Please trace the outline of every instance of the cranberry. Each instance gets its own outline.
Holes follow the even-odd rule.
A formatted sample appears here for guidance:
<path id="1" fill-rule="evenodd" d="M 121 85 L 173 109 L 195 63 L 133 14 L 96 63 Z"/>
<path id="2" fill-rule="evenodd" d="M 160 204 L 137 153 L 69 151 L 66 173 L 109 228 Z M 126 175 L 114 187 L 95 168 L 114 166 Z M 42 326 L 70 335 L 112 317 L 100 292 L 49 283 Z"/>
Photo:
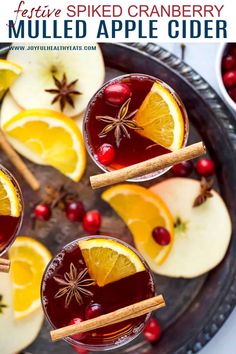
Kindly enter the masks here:
<path id="1" fill-rule="evenodd" d="M 163 246 L 168 245 L 170 243 L 171 239 L 169 231 L 166 228 L 162 227 L 155 227 L 152 232 L 152 235 L 155 241 L 159 244 Z"/>
<path id="2" fill-rule="evenodd" d="M 234 88 L 228 90 L 228 92 L 230 96 L 233 100 L 235 103 L 236 101 L 236 87 L 232 87 Z"/>
<path id="3" fill-rule="evenodd" d="M 201 176 L 208 177 L 213 175 L 215 171 L 215 166 L 214 162 L 210 159 L 205 158 L 203 159 L 198 160 L 195 166 L 196 172 Z"/>
<path id="4" fill-rule="evenodd" d="M 230 54 L 229 54 L 223 58 L 222 65 L 223 69 L 226 71 L 233 69 L 236 65 L 236 61 L 234 57 Z"/>
<path id="5" fill-rule="evenodd" d="M 223 79 L 224 85 L 228 88 L 233 86 L 236 85 L 236 71 L 234 70 L 230 71 L 228 71 L 223 75 Z"/>
<path id="6" fill-rule="evenodd" d="M 156 319 L 152 318 L 154 319 L 150 319 L 143 331 L 144 336 L 148 341 L 152 343 L 156 341 L 160 338 L 161 334 L 161 329 L 159 323 Z"/>
<path id="7" fill-rule="evenodd" d="M 121 105 L 131 96 L 131 92 L 129 87 L 127 84 L 121 83 L 112 83 L 105 88 L 104 93 L 105 100 L 109 103 L 115 105 Z"/>
<path id="8" fill-rule="evenodd" d="M 91 232 L 95 232 L 99 231 L 101 223 L 101 216 L 99 212 L 100 211 L 94 210 L 90 210 L 92 211 L 87 212 L 84 217 L 83 222 L 83 227 L 85 231 Z"/>
<path id="9" fill-rule="evenodd" d="M 115 155 L 115 151 L 114 147 L 110 144 L 104 143 L 99 147 L 97 151 L 97 155 L 98 161 L 102 164 L 106 166 L 111 164 L 114 159 Z"/>
<path id="10" fill-rule="evenodd" d="M 83 321 L 82 317 L 78 317 L 73 319 L 69 322 L 69 325 L 72 325 L 81 323 Z M 70 337 L 73 338 L 74 340 L 78 340 L 83 339 L 81 338 L 85 335 L 82 333 L 80 334 L 76 334 Z"/>
<path id="11" fill-rule="evenodd" d="M 85 211 L 83 203 L 79 201 L 75 202 L 71 202 L 66 205 L 66 209 L 65 210 L 66 216 L 70 221 L 74 222 L 78 221 L 82 221 L 85 214 Z"/>
<path id="12" fill-rule="evenodd" d="M 87 320 L 90 319 L 97 317 L 103 314 L 103 308 L 101 304 L 93 302 L 92 302 L 86 307 L 85 312 L 85 317 Z"/>
<path id="13" fill-rule="evenodd" d="M 87 354 L 90 352 L 88 350 L 81 348 L 83 347 L 76 346 L 72 346 L 75 351 L 79 354 Z"/>
<path id="14" fill-rule="evenodd" d="M 172 169 L 172 173 L 176 176 L 182 177 L 186 177 L 186 176 L 190 175 L 193 169 L 193 165 L 192 161 L 184 161 L 180 163 L 173 166 Z"/>
<path id="15" fill-rule="evenodd" d="M 51 217 L 51 210 L 49 205 L 47 204 L 38 204 L 34 209 L 34 214 L 36 218 L 41 220 L 48 221 Z"/>

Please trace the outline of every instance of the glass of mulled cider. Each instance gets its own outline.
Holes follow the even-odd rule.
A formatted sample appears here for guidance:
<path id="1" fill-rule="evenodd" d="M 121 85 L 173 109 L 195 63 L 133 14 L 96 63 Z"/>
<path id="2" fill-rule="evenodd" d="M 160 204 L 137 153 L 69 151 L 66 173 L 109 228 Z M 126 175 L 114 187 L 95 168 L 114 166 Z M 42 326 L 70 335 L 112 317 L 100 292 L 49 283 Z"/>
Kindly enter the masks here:
<path id="1" fill-rule="evenodd" d="M 90 101 L 85 113 L 83 126 L 84 138 L 87 148 L 89 154 L 95 163 L 105 172 L 120 169 L 170 152 L 181 148 L 186 145 L 189 128 L 187 113 L 181 100 L 177 94 L 172 88 L 162 81 L 154 77 L 148 75 L 135 73 L 117 77 L 104 84 L 99 91 L 97 91 Z M 131 181 L 146 181 L 161 175 L 170 168 L 166 168 L 147 175 L 138 177 Z"/>
<path id="2" fill-rule="evenodd" d="M 103 236 L 91 236 L 81 238 L 72 242 L 64 247 L 61 252 L 56 255 L 49 264 L 43 276 L 41 291 L 42 304 L 46 317 L 53 328 L 60 328 L 72 324 L 79 323 L 85 320 L 97 317 L 154 296 L 154 282 L 149 268 L 143 258 L 129 245 L 114 238 Z M 106 351 L 127 344 L 141 333 L 148 318 L 149 314 L 80 334 L 64 339 L 70 344 L 77 348 L 95 351 Z"/>
<path id="3" fill-rule="evenodd" d="M 0 165 L 0 256 L 4 254 L 8 249 L 15 239 L 21 225 L 23 216 L 23 200 L 20 188 L 17 182 L 11 173 L 7 169 Z"/>

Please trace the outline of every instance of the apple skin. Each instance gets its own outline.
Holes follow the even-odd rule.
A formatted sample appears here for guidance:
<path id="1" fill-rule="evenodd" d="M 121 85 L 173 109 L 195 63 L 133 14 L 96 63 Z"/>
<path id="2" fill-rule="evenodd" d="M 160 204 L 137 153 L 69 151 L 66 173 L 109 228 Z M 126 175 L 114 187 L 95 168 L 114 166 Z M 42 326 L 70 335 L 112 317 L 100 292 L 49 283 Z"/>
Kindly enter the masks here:
<path id="1" fill-rule="evenodd" d="M 185 230 L 176 230 L 173 248 L 165 261 L 162 265 L 158 265 L 150 259 L 145 258 L 153 271 L 158 274 L 173 277 L 191 278 L 199 276 L 209 271 L 215 267 L 221 262 L 225 255 L 231 238 L 232 228 L 230 217 L 228 211 L 222 198 L 216 191 L 212 190 L 213 196 L 200 206 L 193 208 L 194 199 L 199 195 L 200 185 L 199 181 L 188 178 L 170 178 L 151 187 L 150 190 L 160 196 L 165 202 L 169 208 L 175 220 L 179 217 L 185 224 Z"/>
<path id="2" fill-rule="evenodd" d="M 10 88 L 11 93 L 18 105 L 25 109 L 48 109 L 60 111 L 60 107 L 59 102 L 52 104 L 55 95 L 44 91 L 47 89 L 56 89 L 55 83 L 53 79 L 54 74 L 60 81 L 65 73 L 70 84 L 73 80 L 78 80 L 73 88 L 83 94 L 73 96 L 74 108 L 67 103 L 63 113 L 71 117 L 77 116 L 83 112 L 94 93 L 102 86 L 105 75 L 105 68 L 102 53 L 98 44 L 94 43 L 89 43 L 86 45 L 96 46 L 96 50 L 48 50 L 24 51 L 10 50 L 8 54 L 7 59 L 19 65 L 23 68 L 23 72 L 13 84 Z M 20 47 L 26 45 L 23 43 L 16 43 L 15 45 Z M 47 45 L 55 46 L 55 43 L 47 43 Z M 67 46 L 74 45 L 73 43 L 66 43 Z M 58 47 L 64 43 L 57 43 Z M 39 46 L 44 44 L 39 42 Z"/>

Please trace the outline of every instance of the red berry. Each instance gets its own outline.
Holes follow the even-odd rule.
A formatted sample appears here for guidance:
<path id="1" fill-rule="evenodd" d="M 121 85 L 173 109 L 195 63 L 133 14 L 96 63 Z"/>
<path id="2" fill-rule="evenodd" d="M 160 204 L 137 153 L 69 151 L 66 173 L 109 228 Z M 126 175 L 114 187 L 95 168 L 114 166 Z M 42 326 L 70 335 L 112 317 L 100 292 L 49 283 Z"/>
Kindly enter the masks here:
<path id="1" fill-rule="evenodd" d="M 41 220 L 48 221 L 51 217 L 51 210 L 49 205 L 47 204 L 38 204 L 34 209 L 34 214 L 36 218 Z"/>
<path id="2" fill-rule="evenodd" d="M 188 176 L 192 172 L 193 168 L 193 163 L 190 161 L 184 161 L 180 163 L 173 166 L 172 168 L 172 172 L 175 176 L 184 177 Z"/>
<path id="3" fill-rule="evenodd" d="M 224 85 L 228 88 L 233 86 L 236 85 L 236 71 L 234 70 L 235 71 L 231 70 L 233 71 L 228 71 L 223 75 L 223 79 Z"/>
<path id="4" fill-rule="evenodd" d="M 168 245 L 170 243 L 171 239 L 169 231 L 166 228 L 162 227 L 155 227 L 152 232 L 152 235 L 155 241 L 159 244 L 163 246 Z"/>
<path id="5" fill-rule="evenodd" d="M 223 69 L 226 71 L 233 69 L 236 65 L 236 61 L 234 57 L 230 54 L 229 54 L 223 58 L 222 65 Z"/>
<path id="6" fill-rule="evenodd" d="M 87 354 L 90 352 L 88 350 L 84 349 L 81 347 L 73 345 L 74 346 L 72 346 L 75 351 L 79 354 Z"/>
<path id="7" fill-rule="evenodd" d="M 81 323 L 84 320 L 80 317 L 79 317 L 72 319 L 69 323 L 69 325 L 72 325 Z M 76 334 L 70 337 L 73 338 L 74 340 L 78 340 L 82 339 L 83 335 L 84 336 L 83 332 L 82 334 Z"/>
<path id="8" fill-rule="evenodd" d="M 195 167 L 197 173 L 201 176 L 208 177 L 213 175 L 215 171 L 215 166 L 214 162 L 210 159 L 205 158 L 197 161 Z"/>
<path id="9" fill-rule="evenodd" d="M 97 151 L 97 155 L 98 161 L 102 164 L 106 166 L 111 164 L 114 159 L 115 155 L 115 151 L 114 147 L 110 144 L 104 143 L 99 147 Z"/>
<path id="10" fill-rule="evenodd" d="M 66 205 L 66 209 L 65 210 L 66 216 L 70 221 L 74 222 L 78 221 L 82 221 L 85 214 L 85 211 L 83 203 L 79 201 L 75 202 L 71 202 Z"/>
<path id="11" fill-rule="evenodd" d="M 92 302 L 86 307 L 85 312 L 85 317 L 87 320 L 93 318 L 97 317 L 103 314 L 103 308 L 101 304 L 93 302 Z"/>
<path id="12" fill-rule="evenodd" d="M 121 105 L 131 96 L 131 92 L 129 87 L 127 84 L 121 83 L 112 83 L 105 88 L 104 93 L 105 100 L 109 103 L 115 105 Z"/>
<path id="13" fill-rule="evenodd" d="M 230 96 L 233 100 L 235 103 L 236 101 L 236 87 L 234 87 L 230 89 L 229 88 L 228 92 Z"/>
<path id="14" fill-rule="evenodd" d="M 160 338 L 161 334 L 161 329 L 159 323 L 156 319 L 150 319 L 143 331 L 144 336 L 148 341 L 152 343 L 156 341 Z"/>
<path id="15" fill-rule="evenodd" d="M 92 211 L 87 212 L 84 217 L 83 222 L 83 227 L 85 231 L 91 232 L 95 232 L 99 231 L 101 223 L 101 216 L 99 212 L 100 211 L 94 210 L 90 210 Z"/>

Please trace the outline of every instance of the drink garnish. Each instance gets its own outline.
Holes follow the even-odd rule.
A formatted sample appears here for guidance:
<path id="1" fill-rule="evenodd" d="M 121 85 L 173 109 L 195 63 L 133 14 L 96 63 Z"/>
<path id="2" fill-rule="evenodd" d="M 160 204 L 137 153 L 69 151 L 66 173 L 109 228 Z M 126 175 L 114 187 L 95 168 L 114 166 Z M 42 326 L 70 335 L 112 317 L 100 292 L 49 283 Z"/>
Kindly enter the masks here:
<path id="1" fill-rule="evenodd" d="M 201 205 L 209 198 L 213 197 L 213 195 L 211 191 L 214 183 L 214 180 L 212 179 L 208 181 L 207 180 L 206 178 L 202 177 L 200 184 L 200 191 L 199 195 L 195 198 L 193 205 L 193 207 L 197 207 Z"/>
<path id="2" fill-rule="evenodd" d="M 74 95 L 81 95 L 82 93 L 74 89 L 75 84 L 77 83 L 78 79 L 75 80 L 69 83 L 68 84 L 67 78 L 65 73 L 64 73 L 61 81 L 56 78 L 53 74 L 53 78 L 55 85 L 58 88 L 49 89 L 45 89 L 46 92 L 56 95 L 52 101 L 51 104 L 53 104 L 59 101 L 62 113 L 64 109 L 66 104 L 67 103 L 74 108 L 74 102 L 71 96 Z"/>
<path id="3" fill-rule="evenodd" d="M 66 296 L 65 301 L 65 306 L 68 307 L 73 297 L 74 297 L 80 306 L 83 302 L 82 294 L 86 296 L 93 296 L 93 293 L 85 288 L 90 286 L 95 285 L 95 281 L 93 279 L 89 278 L 85 278 L 88 273 L 88 269 L 84 268 L 79 274 L 77 269 L 73 263 L 71 263 L 70 266 L 70 270 L 69 272 L 65 272 L 64 277 L 64 279 L 59 277 L 54 277 L 54 280 L 60 284 L 65 286 L 62 288 L 56 293 L 55 298 L 59 298 L 63 296 Z"/>
<path id="4" fill-rule="evenodd" d="M 100 116 L 96 116 L 96 119 L 106 123 L 108 123 L 99 134 L 99 137 L 104 137 L 110 132 L 114 130 L 114 134 L 117 147 L 119 147 L 121 141 L 123 136 L 127 137 L 125 138 L 130 138 L 130 134 L 128 130 L 128 129 L 137 130 L 141 130 L 144 128 L 139 127 L 137 123 L 136 122 L 132 120 L 133 116 L 136 114 L 137 110 L 134 111 L 128 114 L 129 107 L 131 99 L 132 98 L 128 98 L 120 108 L 116 117 L 106 116 L 108 115 Z"/>

